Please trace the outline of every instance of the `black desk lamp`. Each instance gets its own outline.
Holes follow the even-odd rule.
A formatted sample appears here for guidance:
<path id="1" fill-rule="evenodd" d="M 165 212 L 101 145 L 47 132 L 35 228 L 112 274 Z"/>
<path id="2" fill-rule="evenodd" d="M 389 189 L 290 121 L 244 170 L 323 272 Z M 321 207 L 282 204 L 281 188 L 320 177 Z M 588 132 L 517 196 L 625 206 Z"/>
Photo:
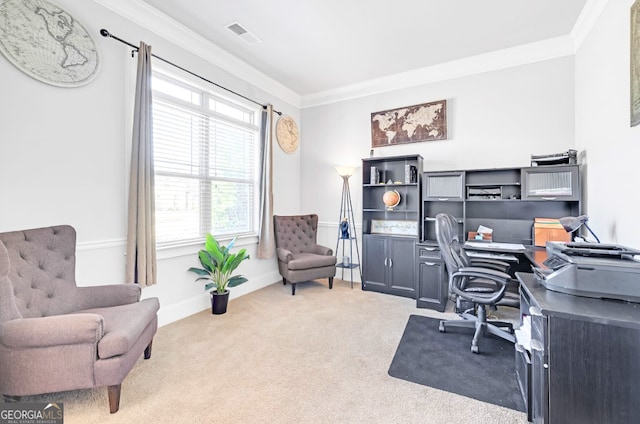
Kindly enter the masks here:
<path id="1" fill-rule="evenodd" d="M 568 217 L 560 218 L 559 221 L 565 230 L 570 233 L 576 231 L 583 226 L 587 228 L 587 229 L 596 240 L 599 244 L 600 243 L 599 239 L 587 224 L 588 220 L 589 219 L 587 215 L 581 215 L 577 217 Z"/>

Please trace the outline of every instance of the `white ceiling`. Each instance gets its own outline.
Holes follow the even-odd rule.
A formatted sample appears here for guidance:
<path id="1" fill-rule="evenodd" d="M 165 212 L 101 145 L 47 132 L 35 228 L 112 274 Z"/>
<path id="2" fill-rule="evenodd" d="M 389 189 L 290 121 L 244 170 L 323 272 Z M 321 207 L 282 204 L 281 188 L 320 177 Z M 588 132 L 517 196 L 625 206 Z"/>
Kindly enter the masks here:
<path id="1" fill-rule="evenodd" d="M 323 92 L 374 79 L 570 34 L 588 0 L 287 0 L 143 0 L 149 5 L 202 36 L 302 96 Z M 249 46 L 225 27 L 236 20 L 263 41 Z"/>

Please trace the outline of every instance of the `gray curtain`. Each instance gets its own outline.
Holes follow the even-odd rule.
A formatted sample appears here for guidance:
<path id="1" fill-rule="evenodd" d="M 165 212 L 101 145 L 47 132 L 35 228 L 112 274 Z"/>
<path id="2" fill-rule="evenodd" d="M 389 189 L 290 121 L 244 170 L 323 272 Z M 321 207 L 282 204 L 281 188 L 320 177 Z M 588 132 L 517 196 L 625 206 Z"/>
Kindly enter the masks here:
<path id="1" fill-rule="evenodd" d="M 156 284 L 155 205 L 153 146 L 152 106 L 151 79 L 151 46 L 141 42 L 138 52 L 138 60 L 133 129 L 128 207 L 127 238 L 126 281 L 130 283 L 137 283 L 144 287 Z"/>
<path id="2" fill-rule="evenodd" d="M 274 257 L 275 247 L 272 214 L 273 216 L 272 168 L 272 145 L 273 123 L 273 107 L 270 103 L 262 112 L 261 139 L 261 163 L 260 196 L 259 239 L 257 253 L 257 257 L 265 259 Z"/>

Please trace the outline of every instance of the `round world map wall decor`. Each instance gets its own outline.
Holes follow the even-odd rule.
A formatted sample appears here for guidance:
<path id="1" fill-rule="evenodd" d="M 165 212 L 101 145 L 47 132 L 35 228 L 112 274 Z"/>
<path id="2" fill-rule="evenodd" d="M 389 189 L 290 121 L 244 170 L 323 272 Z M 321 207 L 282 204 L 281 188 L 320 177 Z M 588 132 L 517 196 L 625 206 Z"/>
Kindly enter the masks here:
<path id="1" fill-rule="evenodd" d="M 278 121 L 276 125 L 276 136 L 279 146 L 287 153 L 293 153 L 298 148 L 299 140 L 299 133 L 297 125 L 294 119 L 289 116 L 283 116 Z"/>
<path id="2" fill-rule="evenodd" d="M 28 75 L 42 82 L 61 87 L 76 87 L 89 83 L 97 76 L 99 65 L 99 58 L 95 43 L 89 34 L 79 22 L 63 9 L 45 0 L 0 0 L 0 52 L 15 66 Z"/>

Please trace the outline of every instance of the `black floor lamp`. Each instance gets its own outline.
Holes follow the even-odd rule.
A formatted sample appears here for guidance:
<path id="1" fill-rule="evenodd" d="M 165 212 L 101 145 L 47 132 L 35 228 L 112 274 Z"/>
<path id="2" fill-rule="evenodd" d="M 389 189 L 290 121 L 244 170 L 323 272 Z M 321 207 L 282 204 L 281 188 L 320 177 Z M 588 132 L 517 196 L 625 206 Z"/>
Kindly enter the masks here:
<path id="1" fill-rule="evenodd" d="M 335 252 L 338 262 L 336 267 L 342 269 L 342 280 L 344 280 L 344 272 L 347 268 L 350 272 L 351 288 L 353 288 L 353 270 L 358 268 L 360 275 L 360 281 L 362 281 L 362 276 L 360 270 L 360 258 L 354 214 L 349 185 L 349 179 L 355 170 L 355 167 L 335 166 L 336 170 L 343 180 L 343 184 L 340 211 L 337 242 Z M 342 257 L 338 256 L 340 247 L 342 251 Z M 353 256 L 353 247 L 354 243 L 356 256 Z"/>

